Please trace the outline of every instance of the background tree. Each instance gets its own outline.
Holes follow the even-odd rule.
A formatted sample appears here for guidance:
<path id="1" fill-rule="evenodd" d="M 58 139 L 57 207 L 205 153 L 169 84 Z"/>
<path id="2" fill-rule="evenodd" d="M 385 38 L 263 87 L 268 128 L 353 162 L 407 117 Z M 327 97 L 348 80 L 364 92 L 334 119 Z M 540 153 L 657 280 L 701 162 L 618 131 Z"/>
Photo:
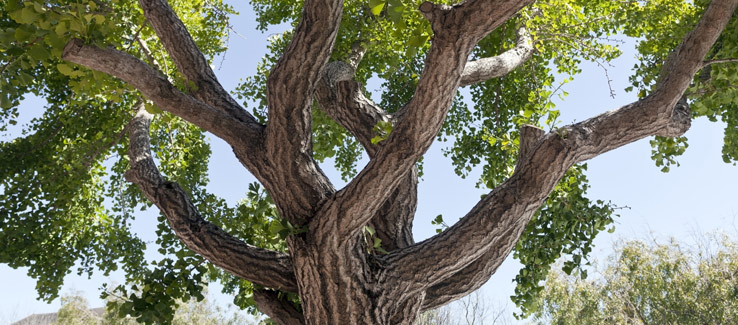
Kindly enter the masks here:
<path id="1" fill-rule="evenodd" d="M 698 246 L 689 248 L 673 239 L 666 244 L 648 243 L 640 241 L 630 241 L 622 244 L 604 266 L 600 275 L 592 280 L 584 280 L 558 272 L 551 272 L 546 281 L 546 286 L 539 299 L 542 307 L 534 316 L 543 324 L 601 324 L 606 323 L 639 324 L 730 324 L 738 321 L 738 249 L 735 240 L 723 235 L 709 237 Z"/>
<path id="2" fill-rule="evenodd" d="M 54 324 L 63 325 L 133 325 L 138 323 L 132 318 L 119 315 L 119 310 L 114 308 L 106 310 L 99 314 L 90 309 L 87 301 L 80 294 L 71 294 L 62 297 L 62 306 L 57 313 L 57 320 Z M 213 305 L 209 300 L 204 299 L 197 302 L 193 300 L 180 304 L 176 309 L 171 323 L 181 325 L 196 324 L 217 325 L 254 324 L 241 315 L 236 312 Z"/>
<path id="3" fill-rule="evenodd" d="M 28 126 L 25 136 L 0 144 L 0 228 L 0 263 L 28 267 L 43 299 L 54 299 L 63 278 L 77 264 L 79 273 L 124 269 L 129 286 L 106 289 L 128 299 L 119 308 L 142 322 L 171 322 L 177 300 L 201 299 L 205 282 L 220 280 L 239 306 L 259 309 L 280 323 L 411 323 L 420 312 L 456 300 L 483 285 L 512 250 L 525 267 L 518 276 L 516 302 L 529 314 L 550 264 L 561 255 L 572 256 L 563 266 L 568 273 L 585 263 L 593 237 L 612 222 L 613 205 L 587 200 L 583 160 L 654 134 L 654 160 L 667 169 L 687 145 L 682 135 L 696 116 L 727 121 L 724 160 L 735 161 L 737 120 L 732 83 L 736 55 L 735 0 L 697 1 L 469 1 L 453 5 L 396 1 L 252 1 L 261 27 L 291 21 L 293 28 L 275 37 L 258 72 L 234 91 L 242 106 L 219 83 L 209 64 L 224 51 L 230 7 L 219 1 L 12 1 L 0 4 L 1 106 L 3 125 L 16 123 L 17 107 L 24 94 L 31 93 L 48 99 L 46 113 Z M 644 39 L 639 45 L 642 60 L 631 82 L 642 98 L 621 108 L 572 125 L 558 126 L 558 113 L 551 101 L 559 86 L 578 73 L 580 60 L 608 61 L 620 53 L 607 39 L 617 33 Z M 454 140 L 447 150 L 461 176 L 482 164 L 480 185 L 492 190 L 459 221 L 431 238 L 415 244 L 411 233 L 421 157 L 435 139 Z M 261 183 L 252 185 L 244 200 L 234 207 L 206 191 L 209 150 L 205 131 L 228 142 L 239 161 Z M 160 211 L 157 244 L 162 257 L 149 266 L 142 257 L 145 244 L 129 230 L 135 210 L 155 205 Z M 337 191 L 317 163 L 331 156 L 349 184 Z M 370 97 L 365 85 L 373 75 L 382 83 L 381 93 Z M 470 86 L 472 107 L 457 94 L 459 86 Z M 370 162 L 357 174 L 356 161 L 364 151 Z"/>
<path id="4" fill-rule="evenodd" d="M 456 308 L 450 308 L 454 305 L 448 305 L 421 313 L 415 321 L 414 325 L 462 325 L 487 324 L 491 325 L 512 324 L 512 313 L 504 306 L 489 305 L 479 291 L 474 292 L 457 301 Z"/>
<path id="5" fill-rule="evenodd" d="M 103 319 L 101 315 L 90 309 L 87 300 L 79 294 L 75 295 L 66 295 L 61 298 L 62 306 L 57 313 L 55 324 L 64 325 L 76 325 L 95 324 L 97 325 L 102 323 Z"/>

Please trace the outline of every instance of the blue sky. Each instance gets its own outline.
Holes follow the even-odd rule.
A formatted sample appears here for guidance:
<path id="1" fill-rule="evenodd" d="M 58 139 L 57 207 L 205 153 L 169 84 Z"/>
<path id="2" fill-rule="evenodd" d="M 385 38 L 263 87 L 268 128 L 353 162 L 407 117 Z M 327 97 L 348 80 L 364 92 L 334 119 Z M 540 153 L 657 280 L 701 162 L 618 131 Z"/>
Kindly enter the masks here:
<path id="1" fill-rule="evenodd" d="M 686 135 L 689 139 L 689 149 L 679 160 L 681 166 L 666 174 L 659 171 L 650 158 L 650 146 L 647 139 L 599 156 L 589 162 L 590 198 L 609 200 L 618 205 L 631 207 L 620 211 L 621 217 L 616 220 L 616 232 L 599 234 L 593 256 L 602 261 L 612 250 L 613 242 L 625 238 L 667 238 L 671 236 L 686 240 L 698 233 L 721 230 L 734 235 L 738 234 L 738 168 L 722 162 L 720 154 L 724 125 L 701 119 L 695 121 Z M 464 180 L 454 175 L 450 160 L 440 154 L 443 144 L 435 143 L 425 158 L 425 175 L 419 187 L 419 203 L 415 226 L 416 241 L 436 233 L 430 221 L 440 213 L 449 224 L 464 215 L 486 191 L 475 188 L 477 173 Z M 635 100 L 635 94 L 623 92 L 634 60 L 633 41 L 628 41 L 621 58 L 613 62 L 608 72 L 617 96 L 610 99 L 607 80 L 602 69 L 592 63 L 584 64 L 583 73 L 565 87 L 570 94 L 563 103 L 558 104 L 564 124 L 579 121 Z M 216 73 L 227 90 L 235 88 L 239 79 L 253 74 L 257 63 L 266 49 L 266 38 L 270 35 L 255 32 L 255 20 L 245 2 L 237 2 L 236 8 L 243 14 L 233 20 L 234 29 L 242 36 L 232 34 L 230 42 L 231 47 L 222 64 L 216 59 Z M 25 269 L 14 270 L 2 264 L 0 273 L 0 324 L 5 324 L 30 314 L 57 311 L 59 300 L 49 304 L 36 301 L 35 282 L 25 275 Z M 244 194 L 253 178 L 245 171 L 224 142 L 211 136 L 214 155 L 211 161 L 211 190 L 233 204 Z M 513 307 L 508 297 L 514 293 L 512 281 L 518 270 L 519 263 L 509 258 L 481 291 L 490 305 Z M 110 279 L 95 275 L 91 280 L 73 275 L 67 277 L 62 293 L 81 290 L 94 307 L 100 306 L 98 287 L 104 282 L 119 281 L 123 278 L 115 273 Z M 139 216 L 133 225 L 143 238 L 152 240 L 155 217 L 149 214 Z M 21 108 L 21 119 L 27 120 L 40 113 L 43 102 L 28 99 Z M 343 184 L 329 161 L 323 167 L 337 186 Z M 218 302 L 227 303 L 230 298 L 216 294 Z M 17 127 L 9 136 L 19 136 Z"/>

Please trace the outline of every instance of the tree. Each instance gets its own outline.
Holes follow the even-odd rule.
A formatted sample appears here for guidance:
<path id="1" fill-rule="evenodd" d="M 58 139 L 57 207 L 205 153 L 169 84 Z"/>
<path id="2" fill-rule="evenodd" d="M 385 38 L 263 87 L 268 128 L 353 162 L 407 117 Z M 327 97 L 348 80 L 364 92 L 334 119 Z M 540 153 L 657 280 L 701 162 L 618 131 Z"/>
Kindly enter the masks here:
<path id="1" fill-rule="evenodd" d="M 132 318 L 118 317 L 119 310 L 113 309 L 104 310 L 102 307 L 96 314 L 95 310 L 90 310 L 88 303 L 81 295 L 75 294 L 73 295 L 67 295 L 62 297 L 62 305 L 57 314 L 57 319 L 54 324 L 63 325 L 74 325 L 78 324 L 85 325 L 133 325 L 138 323 Z M 191 324 L 206 324 L 210 325 L 225 324 L 250 324 L 249 320 L 237 313 L 232 313 L 229 315 L 224 315 L 230 310 L 225 310 L 218 306 L 214 305 L 206 299 L 198 302 L 191 301 L 180 305 L 176 310 L 171 324 L 178 324 L 182 325 Z"/>
<path id="2" fill-rule="evenodd" d="M 459 325 L 489 324 L 493 325 L 498 324 L 507 324 L 511 323 L 510 315 L 512 315 L 505 306 L 488 306 L 484 298 L 480 295 L 479 290 L 466 296 L 458 301 L 456 310 L 452 310 L 451 305 L 447 305 L 443 307 L 424 312 L 419 315 L 414 324 L 417 325 L 450 325 L 454 324 Z"/>
<path id="3" fill-rule="evenodd" d="M 69 295 L 61 297 L 62 306 L 57 313 L 55 324 L 64 325 L 98 324 L 102 322 L 102 317 L 89 308 L 88 304 L 85 298 L 80 295 Z"/>
<path id="4" fill-rule="evenodd" d="M 275 37 L 259 71 L 234 91 L 243 106 L 220 85 L 209 63 L 224 52 L 231 8 L 218 0 L 185 1 L 163 0 L 9 1 L 0 4 L 2 73 L 0 103 L 4 124 L 16 124 L 18 103 L 29 92 L 48 100 L 45 115 L 30 125 L 25 135 L 1 145 L 0 260 L 14 267 L 28 266 L 43 299 L 55 299 L 64 276 L 77 264 L 79 273 L 124 269 L 129 285 L 111 289 L 128 300 L 119 307 L 142 322 L 170 322 L 177 299 L 201 298 L 206 281 L 221 281 L 240 307 L 255 306 L 280 324 L 412 323 L 418 313 L 463 297 L 481 286 L 511 252 L 526 266 L 518 276 L 517 302 L 526 314 L 535 309 L 535 300 L 550 264 L 564 254 L 572 257 L 563 267 L 568 273 L 584 264 L 594 236 L 611 224 L 614 205 L 586 198 L 585 160 L 651 135 L 656 163 L 667 169 L 687 145 L 683 135 L 693 117 L 722 118 L 728 125 L 724 155 L 726 162 L 736 161 L 738 125 L 732 82 L 735 75 L 735 0 L 695 1 L 543 1 L 473 0 L 452 4 L 394 0 L 348 1 L 252 1 L 261 28 L 288 21 L 294 28 Z M 582 59 L 604 63 L 620 54 L 607 38 L 618 33 L 645 39 L 638 46 L 643 59 L 632 80 L 640 100 L 573 125 L 559 126 L 551 98 L 560 85 L 578 73 Z M 483 163 L 480 185 L 492 189 L 461 220 L 433 237 L 415 244 L 411 233 L 421 157 L 436 138 L 455 141 L 447 151 L 460 175 Z M 209 152 L 205 131 L 227 142 L 241 163 L 258 181 L 239 205 L 233 208 L 205 190 Z M 162 257 L 147 267 L 142 251 L 146 245 L 129 230 L 135 210 L 155 205 L 161 212 L 157 244 Z M 332 156 L 349 185 L 337 191 L 317 163 Z M 384 81 L 379 104 L 368 97 L 366 82 L 374 75 Z M 460 86 L 471 86 L 472 108 L 458 95 Z M 369 163 L 357 174 L 356 163 L 364 151 Z M 433 222 L 445 226 L 441 215 Z"/>
<path id="5" fill-rule="evenodd" d="M 535 314 L 539 320 L 547 324 L 600 324 L 605 323 L 650 324 L 734 324 L 738 319 L 738 279 L 735 274 L 738 267 L 738 248 L 735 241 L 724 236 L 711 238 L 712 250 L 708 245 L 690 249 L 674 240 L 666 244 L 648 244 L 641 241 L 631 241 L 624 243 L 608 261 L 599 277 L 594 280 L 582 280 L 557 272 L 551 272 L 546 282 L 546 288 L 540 297 L 542 308 Z"/>

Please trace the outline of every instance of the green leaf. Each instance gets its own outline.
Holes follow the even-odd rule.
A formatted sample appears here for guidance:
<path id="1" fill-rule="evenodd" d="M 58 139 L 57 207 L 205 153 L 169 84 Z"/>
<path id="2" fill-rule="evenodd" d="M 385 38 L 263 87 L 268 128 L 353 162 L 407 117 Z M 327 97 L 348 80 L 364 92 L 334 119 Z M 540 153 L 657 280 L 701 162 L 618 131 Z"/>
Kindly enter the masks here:
<path id="1" fill-rule="evenodd" d="M 370 234 L 370 236 L 374 236 L 376 231 L 375 230 L 373 227 L 369 226 L 365 226 L 364 229 L 364 230 Z"/>
<path id="2" fill-rule="evenodd" d="M 420 47 L 423 46 L 428 39 L 430 37 L 427 35 L 416 35 L 411 38 L 408 42 L 408 46 Z"/>
<path id="3" fill-rule="evenodd" d="M 47 49 L 43 44 L 39 44 L 39 45 L 34 46 L 29 49 L 28 54 L 34 59 L 41 61 L 48 59 L 51 55 L 50 53 Z"/>
<path id="4" fill-rule="evenodd" d="M 403 14 L 405 7 L 401 0 L 388 0 L 388 7 L 387 14 L 390 20 L 394 24 L 401 27 L 401 28 L 405 28 L 405 23 L 403 18 Z"/>
<path id="5" fill-rule="evenodd" d="M 31 24 L 35 23 L 38 18 L 38 16 L 36 12 L 32 6 L 27 6 L 22 9 L 19 16 L 19 19 L 15 19 L 17 20 L 15 21 L 21 24 Z"/>
<path id="6" fill-rule="evenodd" d="M 271 233 L 276 235 L 281 233 L 282 231 L 287 230 L 280 222 L 272 222 L 270 225 L 269 230 Z"/>
<path id="7" fill-rule="evenodd" d="M 369 6 L 371 11 L 373 15 L 378 16 L 379 16 L 386 3 L 385 1 L 381 0 L 369 0 Z"/>
<path id="8" fill-rule="evenodd" d="M 373 242 L 373 246 L 374 248 L 378 248 L 381 247 L 381 239 L 379 238 L 374 238 Z"/>
<path id="9" fill-rule="evenodd" d="M 67 24 L 64 22 L 60 22 L 56 25 L 55 30 L 56 34 L 60 35 L 64 35 L 68 30 Z"/>
<path id="10" fill-rule="evenodd" d="M 164 111 L 154 104 L 150 102 L 148 102 L 144 104 L 144 106 L 145 110 L 149 113 L 155 115 L 163 113 Z"/>
<path id="11" fill-rule="evenodd" d="M 32 76 L 27 73 L 23 71 L 21 71 L 19 75 L 20 78 L 23 83 L 27 85 L 30 84 L 32 84 L 34 80 L 33 76 Z"/>
<path id="12" fill-rule="evenodd" d="M 0 94 L 0 108 L 7 109 L 11 107 L 12 107 L 12 102 L 8 97 L 8 96 L 4 94 Z M 14 122 L 16 121 L 12 120 L 8 122 Z"/>
<path id="13" fill-rule="evenodd" d="M 376 144 L 384 140 L 385 140 L 385 138 L 381 136 L 378 135 L 370 139 L 370 141 L 372 144 Z"/>
<path id="14" fill-rule="evenodd" d="M 67 64 L 63 63 L 59 63 L 61 64 L 57 64 L 57 67 L 58 71 L 64 75 L 68 76 L 72 76 L 73 75 L 75 71 L 72 67 Z"/>
<path id="15" fill-rule="evenodd" d="M 14 35 L 17 42 L 25 42 L 30 41 L 33 35 L 33 34 L 24 28 L 20 27 L 22 28 L 17 28 L 15 31 L 15 35 Z"/>

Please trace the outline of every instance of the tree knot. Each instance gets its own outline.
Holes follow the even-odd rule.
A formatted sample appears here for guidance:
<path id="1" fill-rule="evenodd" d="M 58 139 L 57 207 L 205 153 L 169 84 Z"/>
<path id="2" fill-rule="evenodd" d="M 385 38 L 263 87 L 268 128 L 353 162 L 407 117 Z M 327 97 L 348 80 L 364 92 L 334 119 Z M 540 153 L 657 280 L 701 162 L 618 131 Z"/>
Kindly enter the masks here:
<path id="1" fill-rule="evenodd" d="M 660 130 L 655 135 L 669 137 L 674 137 L 683 135 L 691 126 L 692 115 L 689 103 L 684 95 L 676 104 L 665 127 Z"/>
<path id="2" fill-rule="evenodd" d="M 62 53 L 62 59 L 67 61 L 70 56 L 72 56 L 73 57 L 77 55 L 84 45 L 84 44 L 83 40 L 75 38 L 74 38 L 70 40 L 69 41 L 65 46 Z"/>
<path id="3" fill-rule="evenodd" d="M 434 33 L 436 33 L 442 29 L 444 22 L 444 16 L 448 13 L 452 11 L 452 7 L 444 4 L 436 4 L 426 1 L 420 5 L 419 9 L 421 13 L 431 24 Z"/>
<path id="4" fill-rule="evenodd" d="M 337 83 L 341 81 L 348 81 L 353 79 L 355 72 L 353 68 L 348 63 L 341 61 L 332 61 L 326 65 L 324 75 L 325 80 L 328 84 L 330 88 L 334 88 Z"/>

